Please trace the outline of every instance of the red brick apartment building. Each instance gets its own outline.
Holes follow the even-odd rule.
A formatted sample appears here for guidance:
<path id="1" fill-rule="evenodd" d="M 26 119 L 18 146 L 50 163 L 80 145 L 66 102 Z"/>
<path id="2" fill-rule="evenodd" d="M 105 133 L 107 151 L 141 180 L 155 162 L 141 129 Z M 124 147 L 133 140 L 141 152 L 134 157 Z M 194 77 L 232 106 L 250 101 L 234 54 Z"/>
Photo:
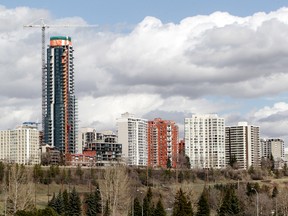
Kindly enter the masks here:
<path id="1" fill-rule="evenodd" d="M 148 166 L 153 167 L 161 167 L 166 168 L 168 159 L 169 158 L 171 162 L 171 167 L 176 167 L 177 156 L 178 150 L 177 152 L 178 140 L 178 127 L 174 121 L 167 120 L 163 120 L 160 118 L 156 118 L 153 120 L 148 122 Z"/>

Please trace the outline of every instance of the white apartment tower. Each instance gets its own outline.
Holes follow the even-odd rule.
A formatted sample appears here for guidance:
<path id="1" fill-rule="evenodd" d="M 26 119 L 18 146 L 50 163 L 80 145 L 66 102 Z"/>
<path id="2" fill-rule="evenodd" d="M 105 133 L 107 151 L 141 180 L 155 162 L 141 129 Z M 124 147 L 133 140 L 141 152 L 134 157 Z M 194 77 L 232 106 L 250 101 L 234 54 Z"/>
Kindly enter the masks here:
<path id="1" fill-rule="evenodd" d="M 246 122 L 239 122 L 237 126 L 230 126 L 225 128 L 226 133 L 225 138 L 226 146 L 226 162 L 228 165 L 232 157 L 236 157 L 237 164 L 239 169 L 248 169 L 251 165 L 256 166 L 260 166 L 261 160 L 261 154 L 259 133 L 259 127 L 250 125 Z"/>
<path id="2" fill-rule="evenodd" d="M 122 156 L 126 161 L 128 165 L 145 166 L 147 165 L 148 152 L 147 135 L 148 121 L 145 119 L 135 117 L 134 115 L 126 112 L 120 116 L 122 117 L 117 119 L 117 127 L 118 139 L 118 143 L 122 144 Z"/>
<path id="3" fill-rule="evenodd" d="M 40 142 L 39 131 L 37 128 L 37 124 L 30 122 L 26 122 L 22 124 L 24 125 L 19 126 L 15 129 L 11 130 L 4 130 L 0 131 L 0 160 L 10 163 L 27 164 L 40 164 Z"/>
<path id="4" fill-rule="evenodd" d="M 224 118 L 220 118 L 215 114 L 205 114 L 201 115 L 194 115 L 190 118 L 185 118 L 185 153 L 190 157 L 191 168 L 224 168 L 226 164 L 225 161 L 225 133 Z"/>

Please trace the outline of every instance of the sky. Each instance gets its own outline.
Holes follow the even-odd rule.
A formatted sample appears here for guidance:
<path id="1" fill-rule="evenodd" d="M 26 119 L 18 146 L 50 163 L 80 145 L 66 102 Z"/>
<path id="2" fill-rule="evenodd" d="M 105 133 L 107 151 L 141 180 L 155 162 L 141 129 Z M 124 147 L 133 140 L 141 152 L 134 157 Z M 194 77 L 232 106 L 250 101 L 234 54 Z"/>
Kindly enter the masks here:
<path id="1" fill-rule="evenodd" d="M 273 0 L 240 1 L 232 0 L 176 0 L 125 0 L 87 1 L 72 0 L 68 1 L 12 0 L 1 0 L 0 8 L 0 129 L 12 128 L 26 121 L 41 121 L 41 30 L 37 28 L 22 28 L 25 24 L 37 23 L 41 17 L 50 25 L 68 24 L 78 26 L 94 25 L 90 27 L 50 28 L 46 30 L 46 41 L 53 35 L 71 35 L 75 53 L 75 85 L 79 108 L 79 127 L 93 127 L 97 130 L 116 130 L 116 119 L 124 112 L 133 113 L 137 116 L 151 120 L 156 117 L 177 121 L 183 138 L 183 126 L 184 118 L 196 114 L 215 113 L 224 118 L 227 126 L 235 125 L 241 120 L 260 127 L 261 138 L 283 138 L 288 145 L 288 60 L 288 2 Z"/>

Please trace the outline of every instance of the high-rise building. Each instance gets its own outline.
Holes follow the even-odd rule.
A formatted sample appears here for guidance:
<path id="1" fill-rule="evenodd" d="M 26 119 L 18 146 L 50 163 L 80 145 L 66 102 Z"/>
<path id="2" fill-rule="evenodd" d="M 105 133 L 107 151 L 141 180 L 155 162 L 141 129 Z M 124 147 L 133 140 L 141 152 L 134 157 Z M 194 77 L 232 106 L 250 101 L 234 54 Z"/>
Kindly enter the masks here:
<path id="1" fill-rule="evenodd" d="M 156 118 L 153 120 L 148 122 L 148 165 L 154 167 L 161 167 L 166 168 L 167 166 L 168 160 L 170 160 L 170 164 L 172 167 L 176 167 L 177 158 L 178 134 L 178 127 L 174 121 L 167 120 L 163 120 L 160 118 Z"/>
<path id="2" fill-rule="evenodd" d="M 261 158 L 260 140 L 259 136 L 260 130 L 258 126 L 248 125 L 248 122 L 239 122 L 237 126 L 230 126 L 225 128 L 225 134 L 226 156 L 226 163 L 229 164 L 232 158 L 232 157 L 236 159 L 237 165 L 239 169 L 248 169 L 251 165 L 256 166 L 260 166 Z"/>
<path id="3" fill-rule="evenodd" d="M 40 164 L 40 134 L 36 124 L 32 122 L 26 122 L 22 124 L 24 125 L 19 126 L 15 129 L 11 130 L 4 130 L 0 131 L 0 160 L 4 161 L 8 163 L 29 164 Z"/>
<path id="4" fill-rule="evenodd" d="M 261 156 L 265 158 L 270 158 L 272 154 L 274 160 L 279 160 L 282 158 L 284 158 L 284 141 L 281 139 L 266 139 L 268 140 L 261 139 L 261 148 L 262 154 Z"/>
<path id="5" fill-rule="evenodd" d="M 185 118 L 185 153 L 190 159 L 191 168 L 223 168 L 226 166 L 225 159 L 225 133 L 224 118 L 219 117 L 215 114 L 205 114 L 201 115 L 194 115 L 190 118 Z"/>
<path id="6" fill-rule="evenodd" d="M 122 144 L 122 154 L 124 159 L 128 165 L 145 166 L 147 165 L 148 150 L 147 141 L 147 120 L 145 119 L 135 117 L 133 114 L 128 113 L 124 113 L 117 120 L 118 143 Z"/>
<path id="7" fill-rule="evenodd" d="M 74 78 L 73 49 L 71 39 L 70 37 L 59 36 L 50 38 L 50 45 L 47 51 L 47 60 L 46 83 L 43 84 L 46 85 L 45 107 L 43 111 L 45 116 L 44 127 L 44 143 L 56 148 L 62 153 L 75 153 L 77 140 L 77 101 L 74 92 Z"/>

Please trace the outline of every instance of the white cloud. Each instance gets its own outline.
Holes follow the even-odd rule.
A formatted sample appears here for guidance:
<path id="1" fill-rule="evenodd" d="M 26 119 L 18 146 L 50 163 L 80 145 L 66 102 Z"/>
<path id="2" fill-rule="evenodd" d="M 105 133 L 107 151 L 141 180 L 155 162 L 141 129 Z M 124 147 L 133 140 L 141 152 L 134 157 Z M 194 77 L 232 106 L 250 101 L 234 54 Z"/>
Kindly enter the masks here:
<path id="1" fill-rule="evenodd" d="M 173 114 L 179 125 L 187 113 L 220 113 L 228 118 L 228 122 L 243 119 L 260 124 L 267 135 L 284 135 L 286 128 L 283 116 L 286 117 L 287 103 L 268 104 L 263 108 L 256 107 L 246 114 L 238 111 L 240 106 L 245 107 L 245 103 L 273 97 L 277 103 L 277 95 L 284 94 L 288 91 L 287 61 L 288 47 L 284 45 L 288 43 L 288 8 L 283 8 L 268 14 L 258 13 L 248 17 L 238 17 L 222 12 L 216 12 L 208 16 L 187 17 L 179 23 L 165 23 L 154 17 L 146 17 L 130 32 L 99 32 L 99 28 L 63 28 L 47 29 L 47 36 L 63 34 L 72 36 L 75 52 L 75 71 L 76 93 L 79 98 L 79 118 L 81 126 L 96 126 L 102 129 L 115 127 L 115 120 L 122 113 L 128 111 L 140 116 L 171 118 L 173 121 Z M 66 17 L 59 19 L 53 19 L 49 11 L 21 7 L 10 10 L 0 5 L 0 96 L 5 102 L 0 105 L 1 116 L 0 127 L 5 128 L 18 124 L 25 120 L 40 120 L 41 90 L 41 30 L 36 28 L 23 29 L 23 24 L 28 24 L 42 17 L 46 17 L 48 24 L 57 24 L 86 25 L 86 21 L 80 17 Z M 238 104 L 239 97 L 244 104 Z M 235 114 L 234 108 L 239 113 Z M 11 99 L 15 100 L 12 104 Z"/>

